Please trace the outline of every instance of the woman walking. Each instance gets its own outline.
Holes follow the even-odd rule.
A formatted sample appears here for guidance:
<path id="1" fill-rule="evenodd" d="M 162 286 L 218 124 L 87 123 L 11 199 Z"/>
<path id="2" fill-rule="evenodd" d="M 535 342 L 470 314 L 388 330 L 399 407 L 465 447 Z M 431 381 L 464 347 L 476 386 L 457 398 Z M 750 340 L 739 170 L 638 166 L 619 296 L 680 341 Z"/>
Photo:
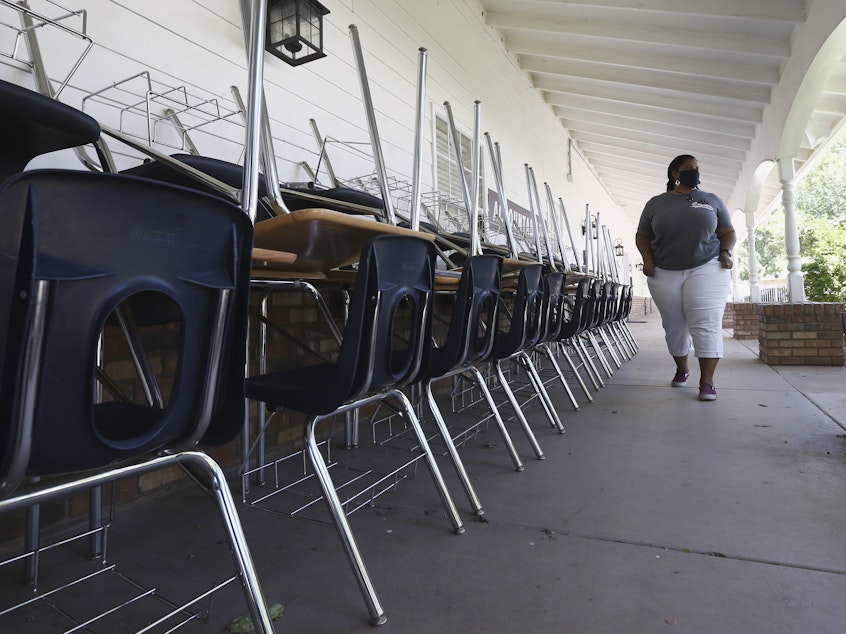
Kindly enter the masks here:
<path id="1" fill-rule="evenodd" d="M 722 319 L 731 283 L 728 269 L 732 268 L 732 252 L 736 239 L 729 212 L 720 197 L 699 189 L 698 159 L 690 155 L 680 155 L 669 164 L 667 191 L 649 200 L 642 213 L 636 235 L 636 245 L 643 259 L 643 272 L 647 277 L 648 287 L 661 316 L 669 352 L 675 361 L 676 372 L 670 384 L 675 387 L 685 387 L 689 374 L 688 355 L 692 349 L 698 359 L 700 372 L 699 399 L 705 401 L 716 400 L 714 376 L 719 359 L 723 356 Z"/>

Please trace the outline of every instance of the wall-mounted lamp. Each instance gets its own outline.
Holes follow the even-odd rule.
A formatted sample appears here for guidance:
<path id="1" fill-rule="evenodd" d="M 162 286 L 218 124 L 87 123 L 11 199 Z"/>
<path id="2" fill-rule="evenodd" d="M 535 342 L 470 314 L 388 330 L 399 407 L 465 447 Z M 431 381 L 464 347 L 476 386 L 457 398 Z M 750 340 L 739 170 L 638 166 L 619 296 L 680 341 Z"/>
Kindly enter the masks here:
<path id="1" fill-rule="evenodd" d="M 323 17 L 330 12 L 321 4 L 314 0 L 269 0 L 266 24 L 266 43 L 265 50 L 292 66 L 296 66 L 326 56 L 323 50 Z"/>
<path id="2" fill-rule="evenodd" d="M 615 255 L 619 257 L 623 257 L 625 252 L 622 240 L 618 238 L 614 243 L 614 247 Z"/>
<path id="3" fill-rule="evenodd" d="M 642 272 L 644 267 L 643 263 L 642 262 L 638 262 L 636 266 L 637 270 Z"/>

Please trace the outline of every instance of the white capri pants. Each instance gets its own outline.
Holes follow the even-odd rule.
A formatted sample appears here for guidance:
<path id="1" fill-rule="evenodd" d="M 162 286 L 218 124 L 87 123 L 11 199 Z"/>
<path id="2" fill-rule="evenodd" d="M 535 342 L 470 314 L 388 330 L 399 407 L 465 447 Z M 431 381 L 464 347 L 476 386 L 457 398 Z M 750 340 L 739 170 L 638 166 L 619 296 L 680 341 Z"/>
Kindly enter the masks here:
<path id="1" fill-rule="evenodd" d="M 655 274 L 647 279 L 649 289 L 661 316 L 668 350 L 674 358 L 688 355 L 692 348 L 696 357 L 709 358 L 723 358 L 722 320 L 731 284 L 730 270 L 723 268 L 719 260 L 715 259 L 695 268 L 681 270 L 655 269 Z"/>

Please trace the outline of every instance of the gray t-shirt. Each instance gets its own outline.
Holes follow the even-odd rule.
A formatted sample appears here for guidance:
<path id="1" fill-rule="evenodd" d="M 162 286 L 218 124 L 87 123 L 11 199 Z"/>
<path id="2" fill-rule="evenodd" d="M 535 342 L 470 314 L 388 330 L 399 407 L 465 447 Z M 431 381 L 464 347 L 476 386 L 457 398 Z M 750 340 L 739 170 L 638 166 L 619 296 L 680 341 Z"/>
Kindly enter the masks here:
<path id="1" fill-rule="evenodd" d="M 689 195 L 666 192 L 652 198 L 645 204 L 637 229 L 654 235 L 651 245 L 656 266 L 664 269 L 679 270 L 697 267 L 719 256 L 720 242 L 716 235 L 716 230 L 732 228 L 730 214 L 721 199 L 714 194 L 694 189 Z"/>

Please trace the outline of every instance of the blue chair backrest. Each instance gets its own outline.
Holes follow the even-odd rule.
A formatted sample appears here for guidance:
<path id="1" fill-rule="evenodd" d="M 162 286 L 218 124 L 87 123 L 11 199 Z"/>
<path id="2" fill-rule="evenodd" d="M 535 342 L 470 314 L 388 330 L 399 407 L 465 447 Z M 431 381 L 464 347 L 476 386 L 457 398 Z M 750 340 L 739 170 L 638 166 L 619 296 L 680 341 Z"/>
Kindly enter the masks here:
<path id="1" fill-rule="evenodd" d="M 502 257 L 493 255 L 479 255 L 469 258 L 463 267 L 468 270 L 467 289 L 468 296 L 459 288 L 459 300 L 463 299 L 469 310 L 465 310 L 464 335 L 461 339 L 463 346 L 463 353 L 459 364 L 476 363 L 482 361 L 490 355 L 495 339 L 498 316 L 499 299 L 501 292 Z"/>
<path id="2" fill-rule="evenodd" d="M 549 272 L 544 275 L 544 301 L 542 315 L 540 341 L 551 341 L 557 338 L 565 317 L 566 295 L 564 289 L 566 274 L 562 272 Z"/>
<path id="3" fill-rule="evenodd" d="M 633 286 L 629 285 L 625 294 L 625 298 L 623 304 L 623 308 L 621 314 L 623 318 L 627 317 L 631 311 L 633 300 Z"/>
<path id="4" fill-rule="evenodd" d="M 605 324 L 610 320 L 612 311 L 614 307 L 615 297 L 615 285 L 611 282 L 606 282 L 602 284 L 600 296 L 601 311 L 600 318 L 600 324 Z"/>
<path id="5" fill-rule="evenodd" d="M 31 159 L 39 155 L 95 142 L 100 137 L 100 126 L 93 118 L 71 107 L 20 86 L 0 80 L 0 138 L 2 142 L 0 153 L 0 183 L 24 169 Z"/>
<path id="6" fill-rule="evenodd" d="M 459 286 L 455 294 L 453 308 L 447 334 L 442 345 L 432 351 L 431 367 L 427 373 L 427 378 L 434 378 L 445 374 L 456 368 L 479 362 L 487 358 L 491 353 L 495 339 L 498 315 L 498 306 L 501 289 L 502 258 L 494 255 L 478 255 L 466 259 L 463 265 Z"/>
<path id="7" fill-rule="evenodd" d="M 619 285 L 616 311 L 614 317 L 615 320 L 619 320 L 624 318 L 627 312 L 627 307 L 630 301 L 631 286 L 627 285 Z"/>
<path id="8" fill-rule="evenodd" d="M 44 475 L 100 467 L 161 449 L 195 445 L 199 440 L 218 443 L 233 439 L 243 423 L 244 372 L 252 229 L 249 220 L 239 208 L 218 198 L 184 188 L 118 175 L 48 170 L 24 173 L 10 179 L 0 188 L 0 298 L 11 298 L 0 316 L 0 493 L 13 489 L 23 474 Z M 157 298 L 169 320 L 174 313 L 181 315 L 177 363 L 165 409 L 129 402 L 97 400 L 95 378 L 100 335 L 117 305 L 137 298 Z M 24 379 L 27 366 L 35 367 L 30 381 Z M 39 293 L 46 289 L 48 294 L 39 303 Z"/>
<path id="9" fill-rule="evenodd" d="M 542 283 L 543 265 L 538 263 L 524 266 L 520 269 L 512 313 L 507 329 L 498 331 L 495 344 L 494 353 L 498 358 L 505 358 L 511 356 L 521 350 L 530 347 L 536 343 L 541 331 L 541 320 L 543 305 L 543 287 Z"/>
<path id="10" fill-rule="evenodd" d="M 559 334 L 560 339 L 572 337 L 580 333 L 587 327 L 588 311 L 588 296 L 591 283 L 590 278 L 584 277 L 578 280 L 574 296 L 569 319 L 565 320 L 560 329 Z"/>
<path id="11" fill-rule="evenodd" d="M 340 400 L 348 400 L 396 386 L 403 386 L 414 382 L 428 362 L 431 335 L 434 280 L 436 252 L 433 243 L 423 238 L 396 235 L 376 237 L 369 242 L 362 253 L 350 304 L 349 317 L 338 358 L 338 375 L 346 384 Z M 400 327 L 406 332 L 397 332 Z"/>

